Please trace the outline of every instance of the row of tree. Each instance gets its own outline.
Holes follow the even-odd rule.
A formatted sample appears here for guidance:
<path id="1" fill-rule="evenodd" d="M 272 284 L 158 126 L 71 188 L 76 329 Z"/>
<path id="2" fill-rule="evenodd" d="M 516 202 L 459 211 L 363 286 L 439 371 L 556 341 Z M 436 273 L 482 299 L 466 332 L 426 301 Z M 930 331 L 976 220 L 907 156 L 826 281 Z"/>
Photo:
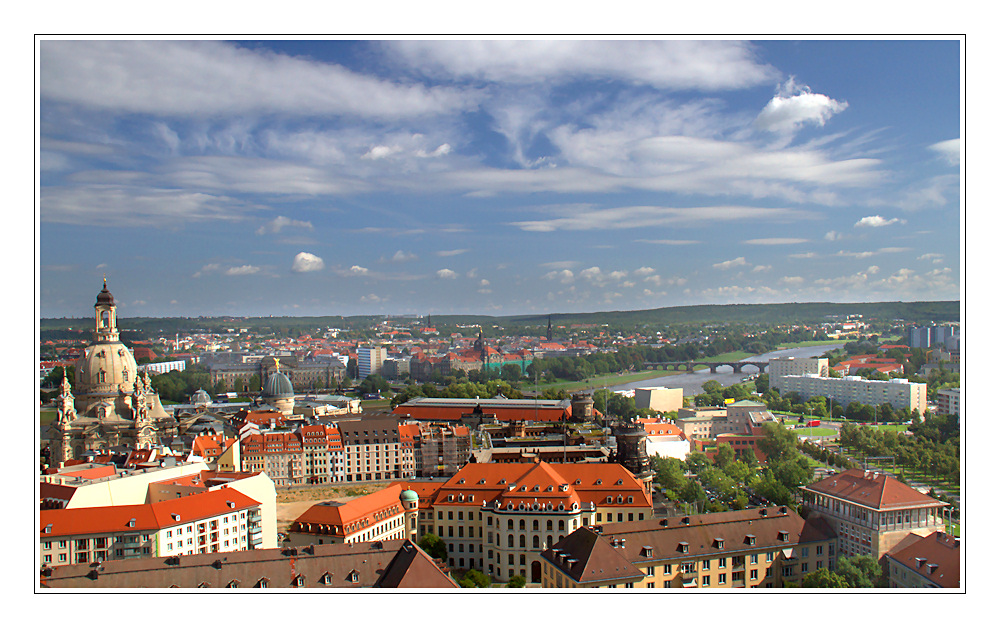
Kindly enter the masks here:
<path id="1" fill-rule="evenodd" d="M 943 478 L 957 485 L 961 479 L 960 447 L 957 417 L 940 415 L 931 418 L 924 424 L 916 426 L 912 437 L 888 430 L 875 430 L 866 426 L 843 425 L 840 432 L 840 441 L 842 445 L 850 447 L 867 456 L 893 456 L 897 465 L 918 469 L 927 474 Z"/>

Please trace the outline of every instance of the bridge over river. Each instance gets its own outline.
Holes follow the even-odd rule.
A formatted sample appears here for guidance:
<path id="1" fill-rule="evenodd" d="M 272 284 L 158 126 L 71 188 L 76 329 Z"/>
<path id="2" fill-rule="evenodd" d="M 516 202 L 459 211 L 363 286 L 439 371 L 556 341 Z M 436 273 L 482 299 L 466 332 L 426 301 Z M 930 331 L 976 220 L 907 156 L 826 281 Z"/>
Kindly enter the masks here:
<path id="1" fill-rule="evenodd" d="M 697 368 L 709 368 L 710 372 L 714 374 L 719 366 L 727 366 L 733 369 L 733 373 L 742 373 L 745 366 L 752 366 L 756 368 L 758 373 L 763 373 L 768 365 L 768 361 L 738 361 L 724 362 L 702 361 L 693 361 L 655 362 L 647 362 L 643 364 L 645 369 L 659 370 L 661 369 L 665 371 L 673 370 L 680 371 L 684 370 L 690 373 L 694 373 Z"/>

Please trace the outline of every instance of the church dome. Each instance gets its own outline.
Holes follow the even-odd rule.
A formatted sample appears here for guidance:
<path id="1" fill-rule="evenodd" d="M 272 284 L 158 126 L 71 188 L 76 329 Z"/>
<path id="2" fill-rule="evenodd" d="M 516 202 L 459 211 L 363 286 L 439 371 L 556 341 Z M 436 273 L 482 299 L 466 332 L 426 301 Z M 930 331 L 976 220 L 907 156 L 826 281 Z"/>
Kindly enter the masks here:
<path id="1" fill-rule="evenodd" d="M 293 397 L 294 395 L 292 384 L 288 377 L 279 371 L 270 375 L 263 389 L 263 397 L 268 398 L 272 398 Z"/>
<path id="2" fill-rule="evenodd" d="M 95 307 L 103 305 L 110 306 L 114 306 L 115 302 L 114 298 L 107 288 L 106 281 L 105 282 L 103 288 L 97 297 Z"/>
<path id="3" fill-rule="evenodd" d="M 79 394 L 116 394 L 122 389 L 127 393 L 131 393 L 138 370 L 137 365 L 131 351 L 120 342 L 100 342 L 89 346 L 76 364 L 75 387 Z"/>
<path id="4" fill-rule="evenodd" d="M 212 401 L 210 396 L 207 392 L 202 389 L 199 389 L 192 395 L 191 399 L 191 403 L 195 405 L 209 405 Z"/>
<path id="5" fill-rule="evenodd" d="M 402 491 L 399 498 L 401 502 L 417 502 L 419 498 L 417 493 L 411 489 L 407 489 Z"/>

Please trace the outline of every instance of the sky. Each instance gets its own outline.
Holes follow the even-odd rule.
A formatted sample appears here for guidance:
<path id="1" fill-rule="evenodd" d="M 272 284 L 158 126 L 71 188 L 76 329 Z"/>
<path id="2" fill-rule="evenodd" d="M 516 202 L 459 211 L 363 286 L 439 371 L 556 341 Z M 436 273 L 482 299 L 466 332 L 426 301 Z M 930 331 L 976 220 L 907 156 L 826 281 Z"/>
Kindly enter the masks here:
<path id="1" fill-rule="evenodd" d="M 958 40 L 603 40 L 389 40 L 371 41 L 43 40 L 38 47 L 38 282 L 40 317 L 89 316 L 105 275 L 122 317 L 404 314 L 518 314 L 631 310 L 694 304 L 951 300 L 961 297 L 961 60 Z"/>

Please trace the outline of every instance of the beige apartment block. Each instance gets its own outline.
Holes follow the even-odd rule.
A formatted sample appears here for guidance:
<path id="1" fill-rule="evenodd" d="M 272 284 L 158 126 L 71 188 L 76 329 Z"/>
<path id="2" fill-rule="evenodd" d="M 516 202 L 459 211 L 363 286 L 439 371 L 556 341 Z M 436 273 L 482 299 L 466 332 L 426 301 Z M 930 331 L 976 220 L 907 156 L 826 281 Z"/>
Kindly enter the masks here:
<path id="1" fill-rule="evenodd" d="M 831 399 L 843 406 L 855 401 L 864 405 L 878 406 L 887 403 L 896 410 L 904 409 L 908 411 L 916 410 L 922 414 L 926 408 L 927 388 L 925 383 L 912 383 L 905 379 L 898 378 L 885 381 L 867 380 L 857 376 L 849 376 L 841 378 L 822 377 L 815 375 L 791 375 L 780 378 L 780 382 L 771 381 L 772 387 L 777 387 L 782 394 L 796 392 L 806 399 L 816 396 L 821 396 Z"/>
<path id="2" fill-rule="evenodd" d="M 787 508 L 768 508 L 668 518 L 581 528 L 543 553 L 542 588 L 634 588 L 651 589 L 782 588 L 786 582 L 799 583 L 805 575 L 821 568 L 832 569 L 837 560 L 836 533 L 821 519 L 806 520 Z"/>
<path id="3" fill-rule="evenodd" d="M 634 400 L 637 408 L 649 408 L 657 412 L 671 412 L 676 411 L 683 407 L 683 388 L 652 387 L 645 388 L 636 388 Z"/>

